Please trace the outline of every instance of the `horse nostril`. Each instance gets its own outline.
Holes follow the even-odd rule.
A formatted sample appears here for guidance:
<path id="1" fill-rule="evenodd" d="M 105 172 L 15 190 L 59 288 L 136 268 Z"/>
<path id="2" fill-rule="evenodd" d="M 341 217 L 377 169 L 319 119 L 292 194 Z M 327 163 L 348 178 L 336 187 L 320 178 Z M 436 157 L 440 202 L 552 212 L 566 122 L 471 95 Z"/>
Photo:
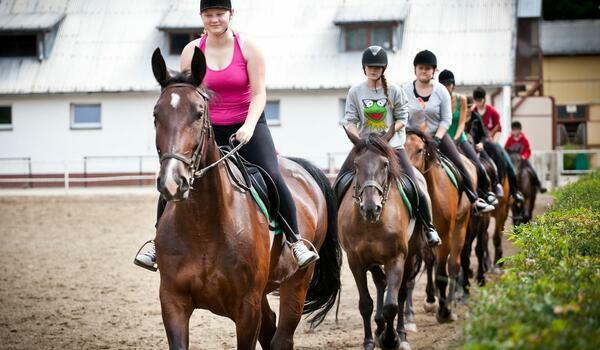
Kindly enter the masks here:
<path id="1" fill-rule="evenodd" d="M 188 180 L 186 178 L 182 177 L 181 179 L 180 186 L 180 192 L 187 192 L 190 188 Z"/>
<path id="2" fill-rule="evenodd" d="M 375 212 L 378 216 L 382 211 L 382 205 L 378 204 L 377 206 L 376 204 Z"/>

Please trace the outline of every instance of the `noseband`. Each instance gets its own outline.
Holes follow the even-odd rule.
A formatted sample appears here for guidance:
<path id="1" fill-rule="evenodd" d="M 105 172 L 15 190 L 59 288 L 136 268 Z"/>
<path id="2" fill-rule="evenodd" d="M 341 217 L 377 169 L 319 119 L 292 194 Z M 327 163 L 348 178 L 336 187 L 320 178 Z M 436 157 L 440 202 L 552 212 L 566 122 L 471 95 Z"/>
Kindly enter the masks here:
<path id="1" fill-rule="evenodd" d="M 382 197 L 382 204 L 381 202 L 382 208 L 388 198 L 390 185 L 390 179 L 389 181 L 390 176 L 389 165 L 386 165 L 385 169 L 386 175 L 385 183 L 382 185 L 374 180 L 369 180 L 365 181 L 362 185 L 355 184 L 353 197 L 359 205 L 362 201 L 362 196 L 365 189 L 371 187 L 375 188 L 379 192 Z"/>

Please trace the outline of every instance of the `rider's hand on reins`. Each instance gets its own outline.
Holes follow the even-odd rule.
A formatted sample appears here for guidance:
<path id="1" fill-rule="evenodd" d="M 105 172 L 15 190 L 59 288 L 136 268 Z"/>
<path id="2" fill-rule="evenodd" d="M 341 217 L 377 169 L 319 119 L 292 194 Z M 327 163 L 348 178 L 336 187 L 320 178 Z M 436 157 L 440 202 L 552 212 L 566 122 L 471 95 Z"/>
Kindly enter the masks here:
<path id="1" fill-rule="evenodd" d="M 253 135 L 254 129 L 255 128 L 251 126 L 246 124 L 243 124 L 237 131 L 235 134 L 235 137 L 238 142 L 245 144 L 249 142 Z"/>

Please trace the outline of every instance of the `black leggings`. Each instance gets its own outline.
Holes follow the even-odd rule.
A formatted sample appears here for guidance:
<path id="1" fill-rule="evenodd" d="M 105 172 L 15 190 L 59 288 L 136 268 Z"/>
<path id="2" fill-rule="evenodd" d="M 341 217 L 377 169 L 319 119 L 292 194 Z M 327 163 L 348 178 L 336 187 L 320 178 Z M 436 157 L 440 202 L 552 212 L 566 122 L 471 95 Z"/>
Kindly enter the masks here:
<path id="1" fill-rule="evenodd" d="M 502 168 L 506 170 L 506 172 L 509 182 L 509 186 L 510 194 L 514 195 L 519 189 L 516 176 L 516 173 L 511 161 L 506 159 L 503 153 L 504 151 L 501 146 L 495 143 L 491 142 L 484 142 L 484 149 L 493 160 L 496 164 L 498 168 Z"/>
<path id="2" fill-rule="evenodd" d="M 279 170 L 279 165 L 276 151 L 270 131 L 263 113 L 256 125 L 253 135 L 248 144 L 240 148 L 239 154 L 248 161 L 259 166 L 265 170 L 273 180 L 277 188 L 280 199 L 280 212 L 282 216 L 296 235 L 298 234 L 298 228 L 295 203 L 287 185 Z M 212 126 L 214 132 L 216 144 L 220 146 L 228 145 L 230 137 L 244 124 L 222 126 L 217 124 Z M 160 197 L 157 212 L 157 223 L 162 213 L 166 202 Z M 296 237 L 286 237 L 288 240 L 297 241 Z"/>
<path id="3" fill-rule="evenodd" d="M 464 190 L 471 203 L 475 202 L 477 199 L 477 195 L 473 191 L 475 187 L 472 184 L 471 178 L 465 168 L 459 153 L 457 149 L 455 144 L 448 134 L 446 133 L 441 139 L 439 147 L 441 153 L 451 160 L 457 168 L 461 175 L 463 179 Z"/>
<path id="4" fill-rule="evenodd" d="M 493 179 L 491 179 L 494 185 L 500 184 L 500 175 L 499 170 L 496 165 L 494 161 L 485 150 L 482 150 L 479 154 L 480 158 L 485 160 L 494 168 L 493 175 Z"/>
<path id="5" fill-rule="evenodd" d="M 471 143 L 464 141 L 465 142 L 460 142 L 459 146 L 465 156 L 471 160 L 474 164 L 477 170 L 478 180 L 478 192 L 481 197 L 490 191 L 490 182 L 487 173 L 480 160 Z"/>

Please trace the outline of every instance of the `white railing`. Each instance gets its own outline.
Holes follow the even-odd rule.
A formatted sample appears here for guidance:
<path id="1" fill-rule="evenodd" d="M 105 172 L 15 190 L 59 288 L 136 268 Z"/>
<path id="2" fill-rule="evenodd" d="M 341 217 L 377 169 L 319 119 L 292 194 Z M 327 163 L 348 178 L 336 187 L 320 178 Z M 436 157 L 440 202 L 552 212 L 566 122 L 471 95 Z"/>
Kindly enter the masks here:
<path id="1" fill-rule="evenodd" d="M 156 156 L 87 156 L 81 161 L 32 161 L 30 157 L 22 157 L 0 158 L 0 185 L 7 184 L 23 184 L 29 187 L 34 187 L 34 184 L 55 184 L 62 183 L 65 189 L 69 189 L 72 183 L 82 183 L 86 188 L 88 184 L 97 183 L 120 182 L 136 182 L 141 185 L 146 181 L 155 180 L 158 167 L 158 161 Z"/>

